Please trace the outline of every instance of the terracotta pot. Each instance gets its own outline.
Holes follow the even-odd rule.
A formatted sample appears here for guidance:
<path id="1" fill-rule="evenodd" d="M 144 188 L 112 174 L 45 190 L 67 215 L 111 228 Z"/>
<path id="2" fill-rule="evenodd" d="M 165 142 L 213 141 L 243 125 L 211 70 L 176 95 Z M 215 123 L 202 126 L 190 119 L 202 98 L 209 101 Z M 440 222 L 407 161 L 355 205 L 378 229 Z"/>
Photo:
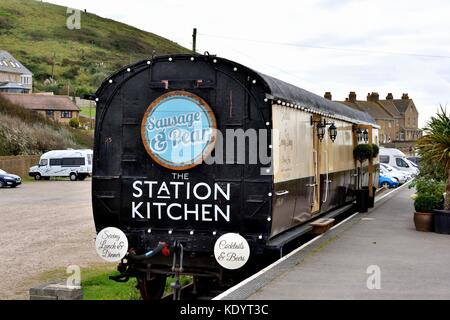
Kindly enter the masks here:
<path id="1" fill-rule="evenodd" d="M 414 215 L 414 221 L 417 232 L 418 231 L 430 232 L 433 231 L 433 213 L 423 212 L 415 212 Z"/>

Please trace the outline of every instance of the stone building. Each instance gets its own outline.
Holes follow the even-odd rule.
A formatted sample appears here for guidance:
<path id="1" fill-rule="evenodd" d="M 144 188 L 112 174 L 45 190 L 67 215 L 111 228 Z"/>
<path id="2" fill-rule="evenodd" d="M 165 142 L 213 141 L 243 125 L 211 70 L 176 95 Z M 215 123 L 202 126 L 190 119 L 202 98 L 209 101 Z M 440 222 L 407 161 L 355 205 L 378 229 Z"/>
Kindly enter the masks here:
<path id="1" fill-rule="evenodd" d="M 80 110 L 75 104 L 69 96 L 57 96 L 45 94 L 3 94 L 4 97 L 13 103 L 21 106 L 27 109 L 35 111 L 45 116 L 58 122 L 69 123 L 72 118 L 78 118 Z"/>
<path id="2" fill-rule="evenodd" d="M 380 99 L 378 92 L 369 93 L 365 100 L 358 100 L 356 93 L 352 91 L 345 100 L 340 102 L 355 109 L 367 112 L 374 118 L 380 127 L 379 135 L 380 145 L 386 145 L 397 146 L 402 149 L 408 148 L 408 151 L 416 140 L 422 136 L 422 131 L 418 126 L 418 112 L 413 100 L 409 98 L 407 93 L 403 94 L 400 99 L 394 99 L 393 94 L 389 92 L 385 99 Z M 330 100 L 332 99 L 331 92 L 326 92 L 324 97 Z"/>

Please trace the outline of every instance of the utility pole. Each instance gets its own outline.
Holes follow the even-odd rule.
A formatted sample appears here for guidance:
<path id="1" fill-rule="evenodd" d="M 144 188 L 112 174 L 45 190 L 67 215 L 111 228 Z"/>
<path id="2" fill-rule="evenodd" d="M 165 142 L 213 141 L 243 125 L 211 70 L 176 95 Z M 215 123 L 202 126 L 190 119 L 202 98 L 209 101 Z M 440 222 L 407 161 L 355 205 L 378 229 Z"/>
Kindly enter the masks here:
<path id="1" fill-rule="evenodd" d="M 193 42 L 193 50 L 192 48 L 193 53 L 196 53 L 196 49 L 197 33 L 197 28 L 194 28 L 193 31 L 193 36 L 192 34 Z"/>
<path id="2" fill-rule="evenodd" d="M 52 67 L 52 81 L 54 78 L 54 72 L 55 64 L 56 56 L 56 52 L 53 52 Z"/>

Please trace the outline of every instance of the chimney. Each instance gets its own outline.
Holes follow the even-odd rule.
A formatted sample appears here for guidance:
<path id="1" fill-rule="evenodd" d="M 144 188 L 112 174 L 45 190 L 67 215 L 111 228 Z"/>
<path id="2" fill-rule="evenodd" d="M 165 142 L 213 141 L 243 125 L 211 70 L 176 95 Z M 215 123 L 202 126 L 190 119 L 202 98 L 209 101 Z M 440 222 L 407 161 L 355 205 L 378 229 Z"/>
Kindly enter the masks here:
<path id="1" fill-rule="evenodd" d="M 404 93 L 402 96 L 402 99 L 409 99 L 409 97 L 408 93 Z"/>
<path id="2" fill-rule="evenodd" d="M 371 101 L 375 102 L 379 100 L 379 94 L 376 92 L 371 92 L 373 93 L 368 93 L 367 97 L 367 101 Z"/>
<path id="3" fill-rule="evenodd" d="M 386 97 L 386 100 L 393 100 L 393 94 L 392 93 L 388 93 Z"/>
<path id="4" fill-rule="evenodd" d="M 355 92 L 353 91 L 349 93 L 349 95 L 348 100 L 352 102 L 355 102 L 357 97 Z"/>
<path id="5" fill-rule="evenodd" d="M 324 98 L 328 100 L 332 100 L 332 96 L 331 92 L 325 92 L 324 97 Z"/>

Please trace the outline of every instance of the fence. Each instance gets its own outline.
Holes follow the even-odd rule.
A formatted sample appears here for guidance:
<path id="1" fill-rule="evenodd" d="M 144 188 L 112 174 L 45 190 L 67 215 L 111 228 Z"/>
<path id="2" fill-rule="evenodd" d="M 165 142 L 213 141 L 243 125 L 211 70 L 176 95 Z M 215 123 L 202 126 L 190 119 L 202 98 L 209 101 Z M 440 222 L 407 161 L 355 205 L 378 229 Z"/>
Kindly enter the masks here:
<path id="1" fill-rule="evenodd" d="M 39 162 L 40 156 L 38 155 L 26 155 L 24 156 L 8 156 L 0 157 L 0 169 L 1 169 L 9 173 L 15 174 L 21 176 L 22 178 L 28 176 L 29 168 L 35 165 Z"/>

